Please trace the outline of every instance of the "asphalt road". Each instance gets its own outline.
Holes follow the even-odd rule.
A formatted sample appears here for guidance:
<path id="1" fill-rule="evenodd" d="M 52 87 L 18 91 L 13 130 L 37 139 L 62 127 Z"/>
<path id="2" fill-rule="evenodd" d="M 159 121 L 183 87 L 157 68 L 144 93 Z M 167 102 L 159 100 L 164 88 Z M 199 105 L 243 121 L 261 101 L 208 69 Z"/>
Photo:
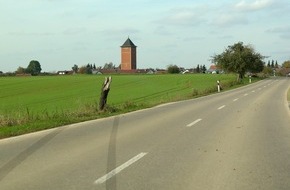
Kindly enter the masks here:
<path id="1" fill-rule="evenodd" d="M 237 89 L 201 98 L 158 106 L 154 108 L 108 118 L 81 123 L 7 139 L 0 140 L 0 190 L 7 190 L 88 190 L 102 189 L 111 190 L 157 190 L 161 189 L 192 190 L 257 190 L 290 189 L 290 114 L 285 92 L 290 86 L 290 81 L 285 78 L 274 78 L 266 80 Z"/>

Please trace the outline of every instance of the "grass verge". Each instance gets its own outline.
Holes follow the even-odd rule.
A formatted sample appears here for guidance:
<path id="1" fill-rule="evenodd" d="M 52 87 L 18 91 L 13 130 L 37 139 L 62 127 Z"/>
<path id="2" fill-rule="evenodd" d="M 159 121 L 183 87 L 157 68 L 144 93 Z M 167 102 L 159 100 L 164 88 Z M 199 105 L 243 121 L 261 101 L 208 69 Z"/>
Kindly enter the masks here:
<path id="1" fill-rule="evenodd" d="M 83 76 L 57 77 L 32 77 L 27 79 L 11 78 L 5 78 L 0 85 L 3 92 L 0 96 L 1 103 L 0 106 L 0 138 L 4 138 L 42 130 L 69 124 L 116 115 L 150 107 L 167 102 L 177 101 L 194 98 L 211 94 L 217 92 L 216 79 L 221 80 L 223 89 L 227 90 L 248 84 L 239 83 L 235 82 L 236 76 L 232 75 L 162 75 L 158 76 L 138 75 L 128 76 L 113 76 L 113 80 L 108 99 L 108 104 L 104 111 L 99 111 L 97 102 L 99 97 L 95 97 L 96 91 L 102 84 L 104 76 Z M 98 85 L 93 83 L 98 80 Z M 88 87 L 93 86 L 93 88 Z"/>

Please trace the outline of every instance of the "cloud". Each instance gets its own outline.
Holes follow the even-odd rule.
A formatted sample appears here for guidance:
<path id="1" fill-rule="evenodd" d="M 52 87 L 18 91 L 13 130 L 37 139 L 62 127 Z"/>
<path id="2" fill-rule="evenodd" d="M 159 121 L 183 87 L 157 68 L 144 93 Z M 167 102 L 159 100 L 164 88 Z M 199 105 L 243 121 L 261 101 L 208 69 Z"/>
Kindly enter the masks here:
<path id="1" fill-rule="evenodd" d="M 113 36 L 122 34 L 120 35 L 127 35 L 136 34 L 140 32 L 138 29 L 128 28 L 117 28 L 113 29 L 113 28 L 111 29 L 107 29 L 102 31 L 103 34 L 106 35 L 111 35 Z"/>
<path id="2" fill-rule="evenodd" d="M 267 30 L 266 29 L 266 33 L 278 34 L 282 39 L 289 39 L 290 37 L 290 26 L 281 26 L 283 27 L 279 27 L 271 28 Z"/>
<path id="3" fill-rule="evenodd" d="M 65 35 L 76 35 L 81 34 L 86 32 L 86 28 L 81 27 L 78 27 L 74 28 L 70 28 L 66 29 L 63 33 Z"/>
<path id="4" fill-rule="evenodd" d="M 248 24 L 248 19 L 245 17 L 241 15 L 227 14 L 222 14 L 218 16 L 213 20 L 214 25 L 216 25 L 220 27 L 227 27 L 237 25 L 244 25 Z"/>
<path id="5" fill-rule="evenodd" d="M 272 1 L 274 0 L 256 0 L 253 2 L 247 2 L 244 0 L 242 1 L 241 1 L 234 6 L 236 10 L 243 11 L 256 11 L 270 7 L 274 2 Z"/>
<path id="6" fill-rule="evenodd" d="M 47 32 L 9 32 L 6 34 L 13 36 L 50 36 L 55 35 L 55 33 Z"/>
<path id="7" fill-rule="evenodd" d="M 290 33 L 290 26 L 282 26 L 284 27 L 279 27 L 273 28 L 266 30 L 266 32 L 271 33 Z"/>
<path id="8" fill-rule="evenodd" d="M 155 34 L 163 36 L 168 36 L 173 35 L 173 31 L 172 33 L 167 27 L 162 26 L 158 26 L 154 31 Z"/>
<path id="9" fill-rule="evenodd" d="M 195 26 L 200 24 L 206 21 L 204 17 L 204 12 L 196 7 L 190 8 L 182 7 L 180 8 L 176 8 L 169 10 L 167 14 L 163 18 L 158 21 L 158 23 L 163 24 L 175 25 L 188 26 Z"/>
<path id="10" fill-rule="evenodd" d="M 203 36 L 195 36 L 193 37 L 186 37 L 182 40 L 185 42 L 194 42 L 204 40 L 207 38 Z"/>
<path id="11" fill-rule="evenodd" d="M 225 35 L 218 38 L 222 39 L 233 39 L 233 36 L 231 35 Z"/>

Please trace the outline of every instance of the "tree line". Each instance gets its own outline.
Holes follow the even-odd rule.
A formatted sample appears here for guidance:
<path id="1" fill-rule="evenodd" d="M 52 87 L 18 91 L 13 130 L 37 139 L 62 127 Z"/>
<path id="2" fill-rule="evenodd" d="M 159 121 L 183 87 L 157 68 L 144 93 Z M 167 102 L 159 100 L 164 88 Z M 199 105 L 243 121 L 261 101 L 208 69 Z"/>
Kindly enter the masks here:
<path id="1" fill-rule="evenodd" d="M 103 67 L 100 66 L 98 67 L 97 68 L 95 64 L 91 64 L 89 63 L 86 65 L 79 67 L 75 64 L 72 68 L 72 70 L 74 73 L 87 74 L 92 74 L 94 70 L 109 69 L 107 70 L 112 69 L 119 69 L 120 67 L 121 66 L 117 67 L 111 62 L 107 63 L 105 63 Z"/>
<path id="2" fill-rule="evenodd" d="M 184 73 L 189 72 L 188 69 L 186 69 L 182 67 L 180 67 L 176 65 L 170 65 L 168 66 L 167 67 L 167 72 L 171 74 Z M 191 71 L 191 73 L 206 73 L 207 69 L 205 65 L 202 65 L 204 66 L 198 64 L 197 67 L 190 69 Z"/>
<path id="3" fill-rule="evenodd" d="M 282 75 L 290 73 L 290 60 L 286 61 L 280 66 L 277 61 L 272 60 L 272 61 L 269 60 L 267 64 L 263 60 L 269 57 L 263 55 L 255 50 L 252 45 L 244 45 L 243 42 L 239 42 L 232 45 L 229 45 L 222 53 L 211 56 L 211 61 L 221 70 L 228 73 L 230 72 L 237 73 L 237 80 L 242 80 L 246 73 L 259 73 L 270 74 L 274 72 L 278 72 Z M 72 68 L 72 71 L 76 73 L 88 74 L 92 74 L 93 70 L 104 69 L 120 69 L 120 64 L 117 68 L 112 62 L 106 64 L 102 67 L 98 67 L 94 64 L 89 64 L 79 67 L 75 64 Z M 42 69 L 40 63 L 36 60 L 32 60 L 26 68 L 19 67 L 15 73 L 18 74 L 24 74 L 39 75 Z M 179 73 L 187 71 L 183 68 L 176 65 L 170 65 L 166 68 L 168 73 Z M 198 65 L 190 71 L 193 73 L 205 73 L 207 69 L 205 65 Z M 4 74 L 1 71 L 0 74 Z"/>

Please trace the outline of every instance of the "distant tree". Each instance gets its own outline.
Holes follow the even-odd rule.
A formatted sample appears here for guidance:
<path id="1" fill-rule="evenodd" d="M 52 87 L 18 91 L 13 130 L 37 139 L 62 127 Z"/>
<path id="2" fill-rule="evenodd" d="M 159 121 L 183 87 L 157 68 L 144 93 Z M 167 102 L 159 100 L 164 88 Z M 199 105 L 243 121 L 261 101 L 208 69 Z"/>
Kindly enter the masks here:
<path id="1" fill-rule="evenodd" d="M 260 54 L 261 53 L 256 52 L 252 46 L 248 45 L 243 45 L 242 41 L 228 47 L 223 53 L 216 55 L 212 56 L 212 62 L 214 63 L 220 68 L 224 69 L 225 71 L 234 72 L 238 74 L 237 80 L 239 81 L 244 78 L 245 73 L 248 72 L 260 72 L 264 69 L 264 64 L 263 60 L 265 57 Z"/>
<path id="2" fill-rule="evenodd" d="M 103 67 L 103 69 L 115 69 L 115 65 L 111 62 L 109 63 L 105 63 Z"/>
<path id="3" fill-rule="evenodd" d="M 26 69 L 26 73 L 28 73 L 32 75 L 36 75 L 40 74 L 41 70 L 42 70 L 41 67 L 40 63 L 36 60 L 32 60 L 32 62 L 31 60 L 28 66 Z"/>
<path id="4" fill-rule="evenodd" d="M 96 65 L 94 63 L 93 68 L 95 71 L 96 69 Z"/>
<path id="5" fill-rule="evenodd" d="M 290 60 L 286 61 L 282 64 L 283 69 L 284 68 L 290 68 Z"/>
<path id="6" fill-rule="evenodd" d="M 79 66 L 78 73 L 83 74 L 85 74 L 87 69 L 87 67 L 85 66 L 81 66 L 80 68 Z"/>
<path id="7" fill-rule="evenodd" d="M 73 72 L 76 73 L 77 73 L 79 69 L 77 65 L 75 64 L 72 68 Z"/>
<path id="8" fill-rule="evenodd" d="M 275 64 L 275 68 L 279 68 L 279 66 L 277 60 L 276 60 Z"/>
<path id="9" fill-rule="evenodd" d="M 200 68 L 199 63 L 196 68 L 196 73 L 200 73 Z"/>
<path id="10" fill-rule="evenodd" d="M 92 74 L 92 65 L 88 64 L 87 64 L 85 73 L 88 74 Z"/>
<path id="11" fill-rule="evenodd" d="M 18 74 L 25 74 L 26 73 L 26 69 L 22 67 L 18 67 L 18 68 L 15 73 Z"/>
<path id="12" fill-rule="evenodd" d="M 203 65 L 202 70 L 203 73 L 205 73 L 207 69 L 205 65 Z"/>
<path id="13" fill-rule="evenodd" d="M 272 60 L 271 64 L 271 68 L 272 68 L 276 67 L 274 65 L 274 60 Z"/>
<path id="14" fill-rule="evenodd" d="M 167 72 L 173 74 L 180 73 L 180 68 L 176 65 L 169 65 L 167 68 Z"/>
<path id="15" fill-rule="evenodd" d="M 271 75 L 273 73 L 273 69 L 270 67 L 264 67 L 263 71 L 261 72 L 266 75 Z"/>
<path id="16" fill-rule="evenodd" d="M 290 71 L 290 60 L 288 60 L 284 62 L 283 63 L 280 68 L 277 69 L 277 73 L 282 76 L 288 75 L 288 74 Z"/>

